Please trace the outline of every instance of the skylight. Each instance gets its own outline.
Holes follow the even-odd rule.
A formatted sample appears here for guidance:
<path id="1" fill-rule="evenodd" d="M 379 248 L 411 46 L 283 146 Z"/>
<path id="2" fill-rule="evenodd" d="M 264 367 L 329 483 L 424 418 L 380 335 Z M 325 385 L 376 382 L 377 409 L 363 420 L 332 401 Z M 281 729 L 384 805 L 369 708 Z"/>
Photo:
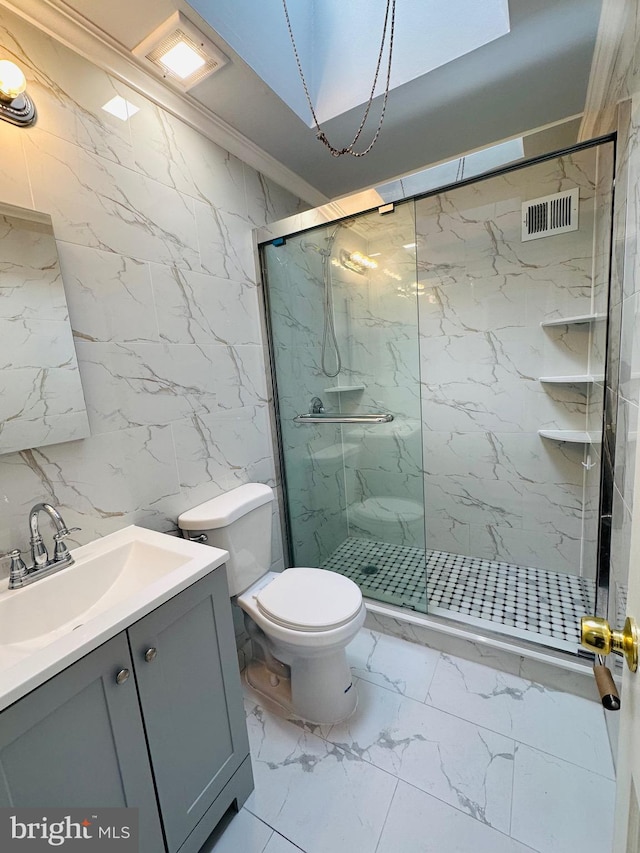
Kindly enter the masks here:
<path id="1" fill-rule="evenodd" d="M 290 15 L 301 59 L 310 87 L 310 94 L 320 121 L 325 121 L 367 101 L 374 73 L 386 6 L 383 0 L 308 0 L 303 3 L 290 3 Z M 415 0 L 397 4 L 392 89 L 426 74 L 510 32 L 508 0 Z M 257 15 L 255 0 L 190 0 L 190 4 L 306 123 L 310 123 L 309 111 L 293 57 L 280 0 L 263 0 Z"/>

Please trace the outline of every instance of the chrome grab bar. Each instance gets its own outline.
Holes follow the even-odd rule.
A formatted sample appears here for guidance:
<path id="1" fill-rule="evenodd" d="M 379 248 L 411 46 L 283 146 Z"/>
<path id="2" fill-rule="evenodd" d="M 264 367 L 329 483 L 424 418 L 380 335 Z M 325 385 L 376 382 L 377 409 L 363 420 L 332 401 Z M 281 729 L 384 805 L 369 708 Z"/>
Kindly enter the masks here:
<path id="1" fill-rule="evenodd" d="M 362 424 L 372 424 L 387 423 L 394 420 L 394 416 L 390 413 L 368 414 L 361 414 L 343 415 L 339 413 L 305 413 L 295 417 L 293 422 L 302 424 L 321 423 Z"/>

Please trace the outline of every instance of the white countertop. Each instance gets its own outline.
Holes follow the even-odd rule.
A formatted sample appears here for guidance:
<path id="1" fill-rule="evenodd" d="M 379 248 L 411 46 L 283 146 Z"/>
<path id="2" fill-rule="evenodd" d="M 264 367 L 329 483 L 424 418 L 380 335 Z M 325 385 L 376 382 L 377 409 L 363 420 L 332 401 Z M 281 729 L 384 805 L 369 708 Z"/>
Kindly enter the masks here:
<path id="1" fill-rule="evenodd" d="M 11 626 L 0 626 L 0 710 L 5 708 L 223 564 L 229 556 L 226 551 L 135 526 L 130 526 L 98 540 L 73 550 L 74 564 L 19 590 L 1 589 L 0 594 L 0 621 L 5 611 L 10 614 L 19 637 L 20 610 L 31 616 L 30 608 L 40 607 L 38 618 L 45 628 L 43 633 L 31 629 L 31 636 L 18 642 L 11 642 Z M 94 605 L 50 630 L 46 626 L 49 607 L 53 625 L 56 617 L 56 595 L 64 604 L 65 614 L 76 587 L 86 595 L 93 580 L 101 589 Z M 138 563 L 111 577 L 111 572 L 97 575 L 112 555 L 128 555 L 128 564 Z M 130 585 L 123 574 L 131 570 L 136 576 Z M 153 562 L 164 564 L 156 573 Z M 61 589 L 66 598 L 60 599 Z"/>

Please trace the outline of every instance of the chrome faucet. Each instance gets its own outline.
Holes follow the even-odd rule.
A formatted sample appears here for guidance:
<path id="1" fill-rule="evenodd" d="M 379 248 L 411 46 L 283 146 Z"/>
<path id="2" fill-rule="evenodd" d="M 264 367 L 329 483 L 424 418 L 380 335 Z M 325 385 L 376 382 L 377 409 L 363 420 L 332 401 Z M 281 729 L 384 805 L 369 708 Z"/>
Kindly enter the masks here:
<path id="1" fill-rule="evenodd" d="M 22 559 L 20 549 L 15 549 L 2 556 L 11 558 L 9 589 L 15 589 L 30 584 L 43 577 L 52 574 L 60 569 L 70 565 L 75 562 L 64 541 L 73 532 L 81 529 L 77 527 L 68 529 L 58 509 L 47 503 L 38 503 L 31 508 L 29 515 L 30 543 L 32 566 L 27 566 Z M 53 558 L 49 559 L 49 554 L 39 529 L 39 518 L 41 511 L 48 514 L 54 526 L 56 531 L 53 537 L 55 545 Z"/>

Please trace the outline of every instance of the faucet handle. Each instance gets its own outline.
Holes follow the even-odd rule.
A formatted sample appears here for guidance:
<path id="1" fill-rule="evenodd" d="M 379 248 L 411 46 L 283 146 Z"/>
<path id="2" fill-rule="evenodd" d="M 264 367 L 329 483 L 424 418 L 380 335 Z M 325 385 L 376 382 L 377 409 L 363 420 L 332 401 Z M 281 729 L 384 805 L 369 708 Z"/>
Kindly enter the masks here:
<path id="1" fill-rule="evenodd" d="M 53 538 L 55 543 L 54 554 L 54 561 L 59 562 L 65 560 L 71 560 L 71 556 L 67 547 L 63 540 L 69 536 L 74 532 L 82 530 L 80 527 L 65 528 L 54 534 Z"/>
<path id="2" fill-rule="evenodd" d="M 3 558 L 10 558 L 11 560 L 9 579 L 9 589 L 13 589 L 22 586 L 23 579 L 27 576 L 28 572 L 27 566 L 21 558 L 21 549 L 14 549 L 6 553 L 0 555 Z"/>

